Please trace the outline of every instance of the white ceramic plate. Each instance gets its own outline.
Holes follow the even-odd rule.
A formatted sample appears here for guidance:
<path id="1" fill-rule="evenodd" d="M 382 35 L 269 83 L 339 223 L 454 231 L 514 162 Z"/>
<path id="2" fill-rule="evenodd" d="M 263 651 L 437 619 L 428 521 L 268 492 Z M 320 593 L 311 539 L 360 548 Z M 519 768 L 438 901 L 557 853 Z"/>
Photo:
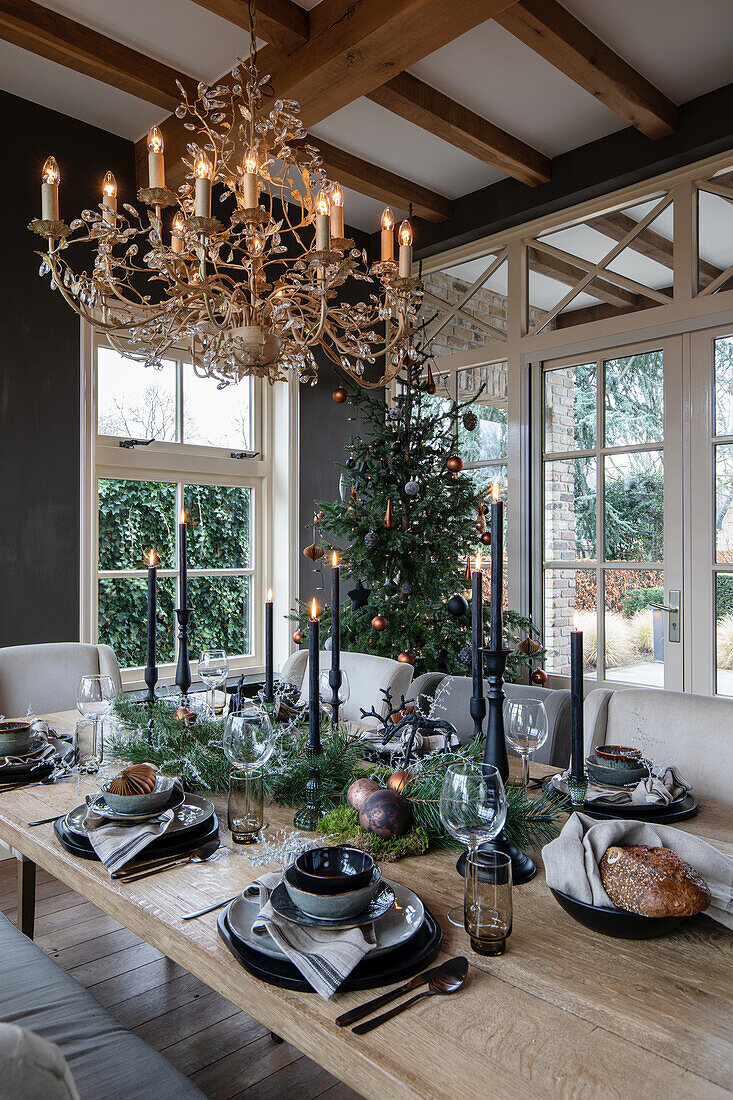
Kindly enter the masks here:
<path id="1" fill-rule="evenodd" d="M 213 804 L 206 798 L 191 794 L 186 794 L 184 802 L 175 808 L 173 820 L 166 831 L 166 835 L 175 832 L 196 827 L 201 825 L 212 817 L 215 811 Z M 88 838 L 88 832 L 83 823 L 89 808 L 84 803 L 70 811 L 66 817 L 66 825 L 70 832 Z M 135 818 L 125 817 L 125 823 L 133 823 Z M 151 815 L 146 815 L 142 820 L 147 819 Z"/>
<path id="2" fill-rule="evenodd" d="M 369 957 L 381 955 L 411 938 L 421 926 L 424 918 L 424 907 L 420 897 L 408 888 L 394 883 L 390 883 L 395 895 L 395 902 L 391 909 L 374 924 L 377 945 Z M 233 932 L 252 949 L 274 958 L 283 958 L 284 954 L 274 942 L 268 933 L 260 934 L 253 932 L 253 925 L 259 913 L 259 895 L 257 889 L 251 894 L 247 892 L 240 895 L 231 903 L 227 915 L 228 922 Z"/>

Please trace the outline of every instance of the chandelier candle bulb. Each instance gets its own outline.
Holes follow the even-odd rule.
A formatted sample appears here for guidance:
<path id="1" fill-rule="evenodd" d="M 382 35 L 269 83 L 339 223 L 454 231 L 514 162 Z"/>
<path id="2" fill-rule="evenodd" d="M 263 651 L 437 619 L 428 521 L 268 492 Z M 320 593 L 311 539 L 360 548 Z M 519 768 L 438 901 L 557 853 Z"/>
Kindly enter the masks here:
<path id="1" fill-rule="evenodd" d="M 411 224 L 408 220 L 404 220 L 401 224 L 399 232 L 399 274 L 400 278 L 408 278 L 411 276 L 412 264 L 412 243 L 413 237 Z"/>
<path id="2" fill-rule="evenodd" d="M 204 152 L 199 152 L 196 158 L 194 167 L 195 183 L 195 216 L 208 219 L 211 215 L 211 183 L 212 167 Z"/>
<path id="3" fill-rule="evenodd" d="M 184 228 L 184 219 L 182 214 L 179 212 L 173 217 L 171 237 L 171 248 L 172 252 L 177 254 L 181 252 L 183 248 L 183 240 L 182 236 Z"/>
<path id="4" fill-rule="evenodd" d="M 495 481 L 492 487 L 491 526 L 491 545 L 492 549 L 491 564 L 491 627 L 490 642 L 492 650 L 497 651 L 503 649 L 502 626 L 503 584 L 503 512 L 504 504 L 500 497 L 499 481 Z"/>
<path id="5" fill-rule="evenodd" d="M 331 232 L 330 217 L 330 204 L 327 196 L 325 192 L 321 192 L 318 197 L 316 204 L 316 241 L 315 245 L 316 251 L 328 251 L 330 246 L 330 236 Z"/>
<path id="6" fill-rule="evenodd" d="M 394 260 L 394 217 L 390 208 L 386 207 L 382 213 L 381 222 L 381 258 L 382 262 Z"/>
<path id="7" fill-rule="evenodd" d="M 148 175 L 150 188 L 165 188 L 164 143 L 161 132 L 157 125 L 153 125 L 149 131 L 147 144 L 148 152 Z"/>
<path id="8" fill-rule="evenodd" d="M 265 702 L 272 702 L 274 697 L 273 647 L 273 595 L 272 588 L 269 587 L 265 606 Z"/>
<path id="9" fill-rule="evenodd" d="M 258 176 L 259 165 L 257 151 L 251 147 L 246 152 L 243 163 L 243 200 L 245 209 L 254 209 L 258 204 L 259 191 Z"/>
<path id="10" fill-rule="evenodd" d="M 44 164 L 42 172 L 41 200 L 42 206 L 42 221 L 59 221 L 59 193 L 60 173 L 55 157 L 49 156 Z"/>
<path id="11" fill-rule="evenodd" d="M 117 185 L 115 175 L 109 170 L 104 177 L 102 203 L 103 201 L 103 220 L 106 225 L 113 227 L 116 225 L 117 205 Z"/>
<path id="12" fill-rule="evenodd" d="M 331 194 L 331 232 L 334 238 L 343 239 L 344 235 L 343 193 L 339 185 L 336 184 Z"/>

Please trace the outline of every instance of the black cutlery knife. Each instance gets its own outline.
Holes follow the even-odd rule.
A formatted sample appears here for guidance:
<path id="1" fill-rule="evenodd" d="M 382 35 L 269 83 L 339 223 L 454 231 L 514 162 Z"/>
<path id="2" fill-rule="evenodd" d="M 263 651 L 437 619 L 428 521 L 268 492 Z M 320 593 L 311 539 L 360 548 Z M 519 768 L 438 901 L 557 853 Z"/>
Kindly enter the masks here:
<path id="1" fill-rule="evenodd" d="M 358 1021 L 402 995 L 415 989 L 439 975 L 447 974 L 458 976 L 464 973 L 468 960 L 464 957 L 455 957 L 429 970 L 417 975 L 396 989 L 371 1000 L 362 1005 L 343 1014 L 336 1018 L 335 1023 L 341 1027 L 348 1026 Z"/>

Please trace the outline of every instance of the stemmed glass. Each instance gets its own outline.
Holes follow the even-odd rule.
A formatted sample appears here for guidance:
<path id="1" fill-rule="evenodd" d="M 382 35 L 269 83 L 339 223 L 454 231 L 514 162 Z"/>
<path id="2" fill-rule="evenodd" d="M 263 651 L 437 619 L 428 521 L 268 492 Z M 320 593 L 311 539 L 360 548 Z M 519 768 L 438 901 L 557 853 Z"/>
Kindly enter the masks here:
<path id="1" fill-rule="evenodd" d="M 223 735 L 223 746 L 226 757 L 233 766 L 229 783 L 228 819 L 233 838 L 238 843 L 253 843 L 259 831 L 265 824 L 262 815 L 263 787 L 263 774 L 261 770 L 275 750 L 275 731 L 271 720 L 264 707 L 253 702 L 226 716 Z"/>
<path id="2" fill-rule="evenodd" d="M 93 774 L 98 771 L 103 759 L 103 737 L 98 724 L 111 713 L 117 694 L 114 682 L 109 675 L 86 675 L 81 678 L 77 689 L 76 700 L 77 709 L 81 715 L 91 721 L 93 728 L 92 742 L 89 752 L 80 749 L 77 729 L 76 745 L 77 749 L 76 755 L 79 770 Z"/>
<path id="3" fill-rule="evenodd" d="M 476 854 L 480 845 L 495 838 L 501 831 L 506 821 L 507 805 L 505 789 L 497 768 L 492 765 L 466 760 L 461 760 L 449 765 L 444 778 L 439 798 L 439 812 L 442 823 L 451 836 L 460 841 L 469 849 L 469 857 L 466 861 L 466 873 L 476 874 Z M 454 906 L 448 912 L 448 919 L 457 927 L 464 927 L 464 906 Z"/>
<path id="4" fill-rule="evenodd" d="M 319 694 L 322 706 L 326 710 L 330 713 L 332 709 L 332 704 L 333 690 L 329 682 L 329 671 L 325 670 L 320 673 L 319 682 Z M 347 702 L 350 696 L 350 686 L 348 676 L 345 670 L 341 670 L 341 683 L 338 690 L 338 701 L 340 706 Z"/>
<path id="5" fill-rule="evenodd" d="M 548 735 L 548 721 L 546 709 L 543 700 L 538 697 L 525 697 L 521 699 L 507 699 L 504 704 L 504 724 L 507 743 L 522 757 L 522 791 L 527 795 L 529 759 L 530 755 L 544 744 Z"/>
<path id="6" fill-rule="evenodd" d="M 206 686 L 206 703 L 211 713 L 215 715 L 215 693 L 217 688 L 221 688 L 225 685 L 229 670 L 227 655 L 223 649 L 202 650 L 198 663 L 198 674 Z"/>

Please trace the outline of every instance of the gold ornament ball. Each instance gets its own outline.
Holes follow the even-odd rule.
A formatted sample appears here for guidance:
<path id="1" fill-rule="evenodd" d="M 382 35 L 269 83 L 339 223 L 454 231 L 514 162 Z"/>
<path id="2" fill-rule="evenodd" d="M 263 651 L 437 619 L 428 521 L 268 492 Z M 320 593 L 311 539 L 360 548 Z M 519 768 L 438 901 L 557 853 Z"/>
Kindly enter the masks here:
<path id="1" fill-rule="evenodd" d="M 364 830 L 384 839 L 394 839 L 409 831 L 412 820 L 412 810 L 406 798 L 394 791 L 380 789 L 367 797 L 359 814 L 359 824 Z"/>
<path id="2" fill-rule="evenodd" d="M 388 623 L 386 618 L 383 615 L 379 614 L 372 619 L 371 624 L 373 629 L 379 632 L 384 631 L 387 627 Z"/>
<path id="3" fill-rule="evenodd" d="M 484 545 L 489 546 L 491 545 L 491 532 L 485 531 L 480 535 L 480 540 Z"/>
<path id="4" fill-rule="evenodd" d="M 354 781 L 348 788 L 346 797 L 347 805 L 359 814 L 368 796 L 381 789 L 375 781 L 367 778 L 363 778 Z"/>
<path id="5" fill-rule="evenodd" d="M 409 780 L 413 777 L 413 773 L 408 770 L 399 770 L 391 775 L 387 782 L 388 789 L 394 791 L 401 795 L 405 786 Z"/>
<path id="6" fill-rule="evenodd" d="M 293 642 L 297 645 L 301 644 L 303 640 L 303 633 L 299 630 L 297 630 L 293 633 L 292 638 Z"/>
<path id="7" fill-rule="evenodd" d="M 414 666 L 415 662 L 415 658 L 414 654 L 410 651 L 402 651 L 397 657 L 397 661 L 403 663 L 409 664 Z"/>
<path id="8" fill-rule="evenodd" d="M 446 464 L 448 470 L 453 473 L 461 472 L 464 467 L 463 459 L 458 455 L 453 454 L 448 457 Z"/>
<path id="9" fill-rule="evenodd" d="M 337 387 L 332 394 L 332 398 L 334 402 L 339 403 L 345 403 L 348 399 L 348 394 L 346 390 L 342 387 Z"/>
<path id="10" fill-rule="evenodd" d="M 536 686 L 544 686 L 547 682 L 548 676 L 545 670 L 539 667 L 534 669 L 530 676 L 531 683 Z"/>

